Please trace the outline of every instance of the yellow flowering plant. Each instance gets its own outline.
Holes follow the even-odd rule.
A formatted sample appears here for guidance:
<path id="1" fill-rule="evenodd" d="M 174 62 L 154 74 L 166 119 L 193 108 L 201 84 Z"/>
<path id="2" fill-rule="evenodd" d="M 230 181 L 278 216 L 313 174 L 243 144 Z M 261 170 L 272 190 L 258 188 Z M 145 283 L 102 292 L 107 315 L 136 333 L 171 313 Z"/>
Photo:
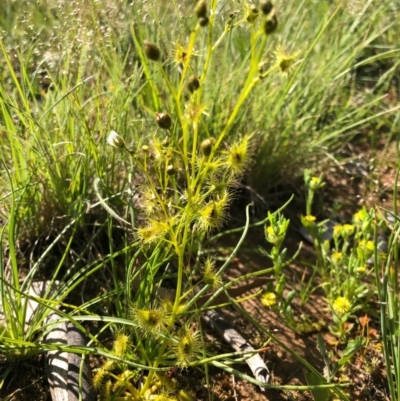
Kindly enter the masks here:
<path id="1" fill-rule="evenodd" d="M 295 318 L 292 311 L 291 304 L 297 293 L 294 289 L 284 296 L 284 292 L 286 280 L 286 274 L 284 270 L 299 254 L 301 248 L 301 244 L 296 252 L 289 260 L 287 257 L 287 249 L 282 247 L 285 238 L 290 224 L 290 220 L 284 217 L 284 215 L 279 211 L 275 213 L 268 212 L 268 221 L 264 228 L 265 240 L 273 246 L 269 252 L 260 248 L 261 253 L 268 257 L 272 262 L 273 266 L 271 269 L 274 274 L 274 283 L 269 283 L 260 298 L 262 305 L 273 310 L 282 316 L 286 323 L 295 330 L 299 328 L 299 323 Z"/>
<path id="2" fill-rule="evenodd" d="M 372 295 L 373 291 L 366 281 L 372 270 L 371 265 L 375 247 L 371 230 L 373 218 L 371 212 L 367 212 L 366 208 L 361 208 L 354 216 L 352 224 L 347 223 L 333 225 L 330 233 L 327 221 L 318 222 L 313 214 L 312 205 L 316 192 L 325 186 L 321 176 L 312 175 L 311 171 L 306 171 L 304 176 L 307 190 L 306 215 L 301 217 L 302 224 L 309 234 L 316 252 L 316 262 L 312 265 L 313 274 L 310 280 L 303 288 L 300 296 L 303 303 L 307 300 L 312 288 L 314 277 L 319 277 L 322 282 L 321 287 L 325 293 L 326 301 L 332 312 L 332 323 L 329 328 L 338 338 L 344 341 L 352 326 L 348 321 L 357 310 L 361 308 Z"/>
<path id="3" fill-rule="evenodd" d="M 162 374 L 157 371 L 165 366 L 188 367 L 198 363 L 204 355 L 198 322 L 201 311 L 194 307 L 198 294 L 218 290 L 222 285 L 222 270 L 217 268 L 214 257 L 203 258 L 195 253 L 210 234 L 222 228 L 227 220 L 235 188 L 251 162 L 253 134 L 244 132 L 231 141 L 229 136 L 247 98 L 258 83 L 277 67 L 273 66 L 261 76 L 258 68 L 263 56 L 264 45 L 278 23 L 274 10 L 257 11 L 255 7 L 246 8 L 246 17 L 234 24 L 227 24 L 222 32 L 218 31 L 215 19 L 218 2 L 199 0 L 193 9 L 193 25 L 187 41 L 175 41 L 172 64 L 178 72 L 169 70 L 165 61 L 167 50 L 155 40 L 145 40 L 144 33 L 138 26 L 132 26 L 132 36 L 147 87 L 138 97 L 137 102 L 149 119 L 148 132 L 140 144 L 132 144 L 112 129 L 107 139 L 108 144 L 131 160 L 131 175 L 141 177 L 136 189 L 139 201 L 134 206 L 141 218 L 136 221 L 132 215 L 134 243 L 130 246 L 139 248 L 139 260 L 147 260 L 140 269 L 131 271 L 139 283 L 136 292 L 130 292 L 128 316 L 136 327 L 130 338 L 136 346 L 136 353 L 144 358 L 149 367 L 148 377 L 136 393 L 122 383 L 118 391 L 129 393 L 134 400 L 149 396 L 149 392 L 161 379 Z M 250 31 L 249 57 L 244 80 L 236 100 L 221 127 L 208 127 L 207 79 L 213 58 L 218 57 L 217 50 L 230 31 L 240 24 L 247 24 Z M 272 257 L 276 274 L 280 279 L 285 251 L 280 250 L 289 221 L 280 216 L 268 215 L 271 225 L 266 231 L 271 241 L 274 237 L 275 246 Z M 167 293 L 160 290 L 165 276 L 170 276 L 174 288 Z M 162 386 L 150 395 L 154 398 L 160 394 Z M 283 289 L 277 291 L 280 298 Z"/>

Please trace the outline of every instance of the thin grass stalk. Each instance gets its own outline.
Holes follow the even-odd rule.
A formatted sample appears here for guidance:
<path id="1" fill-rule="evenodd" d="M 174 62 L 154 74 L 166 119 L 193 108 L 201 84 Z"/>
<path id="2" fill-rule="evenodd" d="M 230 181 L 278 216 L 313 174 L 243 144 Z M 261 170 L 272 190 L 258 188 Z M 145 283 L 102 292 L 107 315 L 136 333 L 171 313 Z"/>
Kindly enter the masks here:
<path id="1" fill-rule="evenodd" d="M 397 185 L 400 174 L 400 166 L 396 172 L 393 201 L 396 222 L 395 220 L 394 230 L 390 236 L 388 248 L 388 254 L 383 277 L 380 295 L 380 314 L 383 350 L 387 374 L 387 379 L 390 395 L 392 400 L 400 401 L 400 360 L 399 356 L 400 350 L 400 338 L 399 323 L 394 323 L 400 321 L 399 306 L 399 294 L 395 290 L 398 286 L 397 279 L 398 281 L 398 239 L 400 235 L 400 225 L 397 213 L 397 206 L 398 192 Z M 380 277 L 379 271 L 376 271 L 377 282 Z"/>

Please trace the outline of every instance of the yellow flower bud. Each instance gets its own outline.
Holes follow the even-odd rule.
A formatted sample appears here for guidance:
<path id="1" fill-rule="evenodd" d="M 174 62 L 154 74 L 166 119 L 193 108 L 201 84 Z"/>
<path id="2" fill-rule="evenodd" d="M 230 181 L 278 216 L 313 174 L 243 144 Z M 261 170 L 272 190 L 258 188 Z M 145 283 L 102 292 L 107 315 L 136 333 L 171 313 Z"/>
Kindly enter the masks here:
<path id="1" fill-rule="evenodd" d="M 349 312 L 351 308 L 351 304 L 349 300 L 345 297 L 337 297 L 333 303 L 332 307 L 334 311 L 337 315 L 343 315 Z"/>

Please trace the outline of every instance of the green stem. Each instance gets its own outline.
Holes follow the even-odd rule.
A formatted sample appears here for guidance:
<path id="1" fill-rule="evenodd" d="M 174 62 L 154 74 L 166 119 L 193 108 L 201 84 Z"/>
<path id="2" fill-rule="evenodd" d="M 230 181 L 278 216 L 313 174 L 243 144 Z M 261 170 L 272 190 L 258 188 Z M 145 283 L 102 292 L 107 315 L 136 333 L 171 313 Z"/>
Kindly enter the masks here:
<path id="1" fill-rule="evenodd" d="M 179 308 L 180 303 L 180 299 L 182 291 L 183 282 L 184 262 L 184 258 L 186 246 L 188 239 L 189 232 L 190 226 L 189 222 L 186 217 L 182 223 L 184 228 L 183 237 L 181 241 L 176 235 L 174 242 L 175 244 L 175 251 L 178 257 L 178 270 L 176 290 L 175 300 L 174 303 L 169 324 L 166 331 L 169 333 L 174 325 L 176 316 Z M 165 351 L 168 345 L 169 341 L 167 340 L 163 340 L 156 360 L 153 365 L 153 369 L 157 369 L 164 357 Z M 140 393 L 142 396 L 146 392 L 152 383 L 155 372 L 155 370 L 151 370 Z M 179 226 L 176 232 L 180 232 Z"/>

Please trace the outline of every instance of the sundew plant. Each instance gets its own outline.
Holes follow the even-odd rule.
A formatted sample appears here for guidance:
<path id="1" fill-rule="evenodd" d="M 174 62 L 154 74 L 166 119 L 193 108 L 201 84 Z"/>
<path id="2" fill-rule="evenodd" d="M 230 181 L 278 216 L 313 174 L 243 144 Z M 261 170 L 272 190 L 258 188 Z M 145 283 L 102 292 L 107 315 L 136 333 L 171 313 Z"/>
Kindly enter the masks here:
<path id="1" fill-rule="evenodd" d="M 197 299 L 208 291 L 218 289 L 222 281 L 221 275 L 226 264 L 218 270 L 214 258 L 196 253 L 203 239 L 216 230 L 223 228 L 234 193 L 234 187 L 250 163 L 252 133 L 244 132 L 232 141 L 229 136 L 243 104 L 255 86 L 273 69 L 260 73 L 259 67 L 266 42 L 276 29 L 278 23 L 274 8 L 270 2 L 261 3 L 259 8 L 253 6 L 245 9 L 246 13 L 237 20 L 234 15 L 228 17 L 224 30 L 215 32 L 214 28 L 217 11 L 217 1 L 209 5 L 204 1 L 199 1 L 193 10 L 192 29 L 186 40 L 174 44 L 172 64 L 165 56 L 166 49 L 161 44 L 146 39 L 142 30 L 137 25 L 132 25 L 132 37 L 146 81 L 146 88 L 136 101 L 153 119 L 153 134 L 132 145 L 126 142 L 123 135 L 111 130 L 107 142 L 132 162 L 132 170 L 142 178 L 135 189 L 138 199 L 136 207 L 141 218 L 135 221 L 133 231 L 136 245 L 141 248 L 148 262 L 146 269 L 140 266 L 134 274 L 141 280 L 138 291 L 130 297 L 130 317 L 138 327 L 133 335 L 132 344 L 141 344 L 151 369 L 148 377 L 139 393 L 139 397 L 147 394 L 160 377 L 156 370 L 165 366 L 187 367 L 201 364 L 207 353 L 201 345 L 198 321 L 201 311 L 197 306 Z M 247 24 L 250 31 L 248 68 L 238 96 L 224 125 L 217 130 L 208 126 L 209 105 L 204 102 L 203 90 L 213 58 L 217 57 L 220 45 L 237 24 Z M 155 278 L 162 269 L 170 274 L 175 287 L 169 291 L 162 291 Z M 95 383 L 103 381 L 98 376 Z M 197 277 L 197 284 L 192 280 Z"/>
<path id="2" fill-rule="evenodd" d="M 191 395 L 173 378 L 176 370 L 195 369 L 208 376 L 209 364 L 237 374 L 230 365 L 247 359 L 247 353 L 212 354 L 206 342 L 200 315 L 215 306 L 217 295 L 223 294 L 234 307 L 239 307 L 226 290 L 232 285 L 253 277 L 251 273 L 225 284 L 223 275 L 243 241 L 250 225 L 249 206 L 242 212 L 246 224 L 236 248 L 223 260 L 208 248 L 210 238 L 229 224 L 231 205 L 244 181 L 249 178 L 254 193 L 274 184 L 278 172 L 302 171 L 302 166 L 331 157 L 327 146 L 339 147 L 366 123 L 397 109 L 383 109 L 383 97 L 372 95 L 384 89 L 383 80 L 360 98 L 354 72 L 359 66 L 394 57 L 397 49 L 388 49 L 357 62 L 359 55 L 388 29 L 381 14 L 387 3 L 375 7 L 371 0 L 350 14 L 347 6 L 338 1 L 279 2 L 261 1 L 118 1 L 95 0 L 26 2 L 11 0 L 0 4 L 0 202 L 2 251 L 11 263 L 1 263 L 2 308 L 17 318 L 15 324 L 0 323 L 1 349 L 5 354 L 13 347 L 25 346 L 24 356 L 44 352 L 52 347 L 42 341 L 50 327 L 41 327 L 50 311 L 56 311 L 83 330 L 86 321 L 98 322 L 99 332 L 89 333 L 90 345 L 74 351 L 105 356 L 94 372 L 93 383 L 103 400 L 191 400 Z M 290 222 L 281 213 L 286 204 L 276 213 L 267 213 L 265 235 L 273 250 L 268 255 L 274 266 L 253 274 L 273 274 L 276 286 L 271 284 L 261 299 L 264 306 L 286 307 L 285 319 L 291 319 L 290 301 L 285 292 L 285 269 L 289 264 L 283 244 Z M 25 315 L 19 311 L 27 295 L 29 284 L 47 274 L 58 287 L 40 299 L 34 326 L 25 332 Z M 79 307 L 67 302 L 89 278 L 102 283 L 93 293 L 81 291 L 82 301 Z M 112 332 L 113 345 L 105 347 L 102 334 Z M 340 293 L 327 286 L 332 302 Z M 250 320 L 259 331 L 269 337 L 265 328 Z M 385 71 L 389 81 L 396 69 Z"/>

